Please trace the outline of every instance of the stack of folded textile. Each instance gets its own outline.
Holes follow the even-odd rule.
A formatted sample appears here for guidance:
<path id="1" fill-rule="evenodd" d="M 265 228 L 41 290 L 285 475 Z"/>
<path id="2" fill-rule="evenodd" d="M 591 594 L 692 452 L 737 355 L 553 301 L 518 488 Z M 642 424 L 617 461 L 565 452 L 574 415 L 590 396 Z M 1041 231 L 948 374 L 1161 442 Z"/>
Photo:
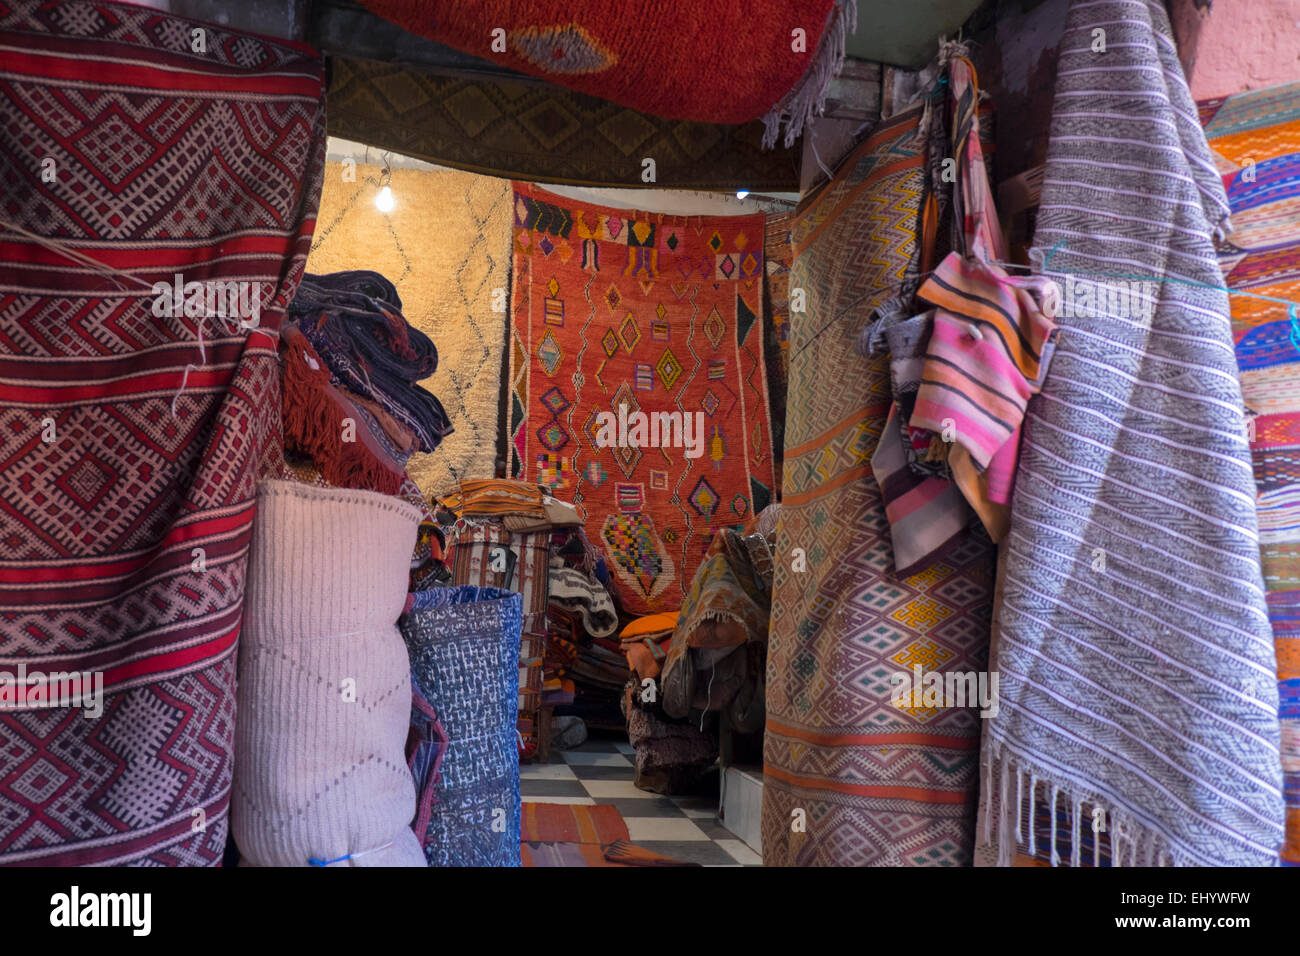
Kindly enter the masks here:
<path id="1" fill-rule="evenodd" d="M 436 370 L 438 354 L 431 340 L 403 319 L 400 299 L 391 282 L 375 272 L 352 271 L 319 276 L 306 274 L 288 311 L 280 342 L 283 366 L 284 438 L 287 459 L 310 459 L 329 485 L 397 494 L 403 485 L 406 464 L 413 452 L 433 452 L 452 427 L 438 399 L 415 383 Z"/>
<path id="2" fill-rule="evenodd" d="M 550 559 L 549 576 L 549 604 L 579 616 L 584 632 L 594 639 L 608 639 L 618 630 L 618 619 L 613 600 L 607 589 L 595 578 L 575 569 L 566 566 L 562 557 L 555 556 Z"/>
<path id="3" fill-rule="evenodd" d="M 634 749 L 634 784 L 640 789 L 663 794 L 690 794 L 711 788 L 716 780 L 715 767 L 719 751 L 716 724 L 709 715 L 698 724 L 693 720 L 674 720 L 666 716 L 656 690 L 629 681 L 622 697 L 629 741 Z"/>
<path id="4" fill-rule="evenodd" d="M 573 703 L 577 689 L 571 676 L 552 673 L 548 682 L 544 673 L 551 608 L 551 557 L 558 547 L 552 539 L 567 541 L 572 531 L 582 529 L 574 506 L 545 494 L 539 487 L 515 480 L 489 479 L 463 482 L 457 494 L 442 500 L 458 517 L 447 534 L 448 566 L 454 584 L 498 587 L 523 594 L 524 618 L 519 663 L 519 700 L 518 729 L 523 757 L 532 757 L 540 748 L 540 714 L 542 707 Z M 571 611 L 575 620 L 586 620 L 591 628 L 606 637 L 616 630 L 617 620 L 612 599 L 604 587 L 560 556 L 557 571 L 560 594 L 555 609 Z M 590 653 L 583 658 L 583 669 L 596 669 L 611 662 L 591 659 Z M 579 657 L 575 648 L 572 658 L 575 664 Z"/>
<path id="5" fill-rule="evenodd" d="M 710 712 L 720 714 L 730 728 L 740 734 L 755 734 L 763 727 L 765 687 L 764 678 L 773 574 L 773 509 L 769 519 L 753 525 L 768 532 L 744 534 L 725 528 L 714 537 L 678 612 L 655 614 L 635 619 L 622 630 L 620 648 L 632 673 L 623 698 L 629 738 L 635 750 L 635 782 L 638 787 L 663 793 L 687 793 L 707 785 L 717 753 L 716 737 L 702 729 Z"/>
<path id="6" fill-rule="evenodd" d="M 646 679 L 654 680 L 658 677 L 672 642 L 672 638 L 679 616 L 679 612 L 663 612 L 638 618 L 626 626 L 621 633 L 621 649 L 628 661 L 628 665 L 639 684 Z"/>
<path id="7" fill-rule="evenodd" d="M 773 574 L 772 538 L 759 534 L 742 534 L 725 528 L 715 536 L 683 602 L 671 642 L 662 664 L 661 684 L 663 711 L 672 718 L 685 718 L 693 710 L 724 712 L 732 729 L 749 734 L 762 728 L 765 690 L 764 678 Z"/>
<path id="8" fill-rule="evenodd" d="M 557 704 L 563 704 L 563 713 L 578 715 L 589 724 L 614 727 L 622 724 L 619 712 L 619 699 L 629 676 L 625 659 L 617 650 L 617 644 L 609 637 L 595 637 L 587 631 L 581 614 L 553 602 L 548 609 L 549 628 L 544 667 L 544 688 L 562 687 Z"/>
<path id="9" fill-rule="evenodd" d="M 619 697 L 629 674 L 617 640 L 618 620 L 611 579 L 603 557 L 587 538 L 582 525 L 555 526 L 550 537 L 550 551 L 547 649 L 543 672 L 543 705 L 561 707 L 563 713 L 581 717 L 588 725 L 620 727 Z"/>

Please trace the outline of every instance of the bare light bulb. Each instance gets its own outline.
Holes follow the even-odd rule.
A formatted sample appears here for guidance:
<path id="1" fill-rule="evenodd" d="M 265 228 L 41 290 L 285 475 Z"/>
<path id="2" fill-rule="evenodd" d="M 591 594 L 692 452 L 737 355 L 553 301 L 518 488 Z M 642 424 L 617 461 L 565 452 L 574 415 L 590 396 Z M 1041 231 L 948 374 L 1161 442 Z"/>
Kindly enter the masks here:
<path id="1" fill-rule="evenodd" d="M 375 205 L 381 212 L 388 213 L 395 207 L 395 201 L 390 186 L 384 185 L 375 198 Z"/>

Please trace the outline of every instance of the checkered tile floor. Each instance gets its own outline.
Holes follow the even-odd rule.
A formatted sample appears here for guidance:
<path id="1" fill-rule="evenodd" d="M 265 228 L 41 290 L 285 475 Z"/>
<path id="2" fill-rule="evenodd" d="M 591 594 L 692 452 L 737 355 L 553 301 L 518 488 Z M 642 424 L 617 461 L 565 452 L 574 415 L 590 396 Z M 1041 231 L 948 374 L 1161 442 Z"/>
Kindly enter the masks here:
<path id="1" fill-rule="evenodd" d="M 573 750 L 552 752 L 550 763 L 526 763 L 521 766 L 522 801 L 593 805 L 613 804 L 625 820 L 633 843 L 664 855 L 706 866 L 760 866 L 762 858 L 717 821 L 717 797 L 666 797 L 638 789 L 633 782 L 633 748 L 625 742 L 594 739 Z"/>

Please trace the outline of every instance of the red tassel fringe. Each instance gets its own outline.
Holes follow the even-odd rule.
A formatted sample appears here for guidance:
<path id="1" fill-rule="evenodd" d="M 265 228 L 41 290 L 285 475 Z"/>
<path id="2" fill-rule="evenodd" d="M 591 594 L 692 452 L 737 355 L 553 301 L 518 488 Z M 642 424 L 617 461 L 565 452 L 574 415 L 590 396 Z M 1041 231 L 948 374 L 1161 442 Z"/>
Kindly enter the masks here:
<path id="1" fill-rule="evenodd" d="M 397 494 L 403 484 L 404 474 L 393 470 L 359 441 L 343 442 L 344 422 L 348 417 L 340 406 L 330 398 L 330 375 L 325 365 L 301 333 L 294 330 L 285 330 L 283 358 L 283 413 L 285 446 L 311 456 L 327 483 L 340 487 L 374 491 L 391 495 Z M 317 368 L 310 367 L 309 358 L 316 363 Z M 354 427 L 361 427 L 354 419 Z"/>

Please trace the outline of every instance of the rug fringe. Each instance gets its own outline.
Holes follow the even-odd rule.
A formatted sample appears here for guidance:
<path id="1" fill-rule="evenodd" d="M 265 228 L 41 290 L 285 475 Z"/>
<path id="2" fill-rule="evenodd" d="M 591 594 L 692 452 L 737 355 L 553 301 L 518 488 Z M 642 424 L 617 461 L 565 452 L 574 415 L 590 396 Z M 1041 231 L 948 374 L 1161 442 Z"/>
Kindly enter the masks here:
<path id="1" fill-rule="evenodd" d="M 283 405 L 284 438 L 311 457 L 327 482 L 342 487 L 367 489 L 390 495 L 398 493 L 402 485 L 402 475 L 393 472 L 367 450 L 360 441 L 344 442 L 342 437 L 345 416 L 340 408 L 329 400 L 327 393 L 331 378 L 322 361 L 316 359 L 318 367 L 313 370 L 303 349 L 305 341 L 301 340 L 284 348 Z M 354 427 L 365 427 L 360 423 L 354 422 Z"/>
<path id="2" fill-rule="evenodd" d="M 1061 778 L 1011 752 L 999 742 L 987 740 L 981 756 L 982 775 L 986 789 L 981 801 L 985 815 L 982 839 L 985 846 L 992 846 L 996 838 L 997 864 L 1001 868 L 1012 865 L 1017 848 L 1025 845 L 1028 855 L 1036 855 L 1035 803 L 1039 785 L 1044 785 L 1050 793 L 1054 814 L 1063 803 L 1071 809 L 1069 866 L 1082 866 L 1081 838 L 1084 827 L 1093 827 L 1091 811 L 1085 821 L 1085 808 L 1103 808 L 1112 866 L 1139 866 L 1144 867 L 1197 865 L 1196 861 L 1186 858 L 1156 830 L 1142 823 L 1132 814 L 1118 806 L 1110 806 L 1094 792 L 1082 789 L 1074 782 Z M 1063 862 L 1057 846 L 1058 828 L 1054 819 L 1050 834 L 1050 863 L 1059 867 Z M 1022 803 L 1026 784 L 1029 789 L 1029 814 L 1022 829 Z M 1100 839 L 1095 839 L 1092 865 L 1100 864 Z M 996 837 L 991 833 L 993 820 L 997 820 Z M 1009 799 L 1014 788 L 1015 800 Z"/>
<path id="3" fill-rule="evenodd" d="M 698 612 L 695 616 L 696 620 L 702 622 L 717 622 L 730 623 L 745 628 L 746 620 L 740 615 L 723 608 L 713 608 Z"/>
<path id="4" fill-rule="evenodd" d="M 846 54 L 846 38 L 857 30 L 857 8 L 854 0 L 837 0 L 828 15 L 829 19 L 809 68 L 790 91 L 763 118 L 765 130 L 761 148 L 770 149 L 775 146 L 781 125 L 785 124 L 784 146 L 789 149 L 814 117 L 823 113 L 831 83 L 842 69 Z"/>

